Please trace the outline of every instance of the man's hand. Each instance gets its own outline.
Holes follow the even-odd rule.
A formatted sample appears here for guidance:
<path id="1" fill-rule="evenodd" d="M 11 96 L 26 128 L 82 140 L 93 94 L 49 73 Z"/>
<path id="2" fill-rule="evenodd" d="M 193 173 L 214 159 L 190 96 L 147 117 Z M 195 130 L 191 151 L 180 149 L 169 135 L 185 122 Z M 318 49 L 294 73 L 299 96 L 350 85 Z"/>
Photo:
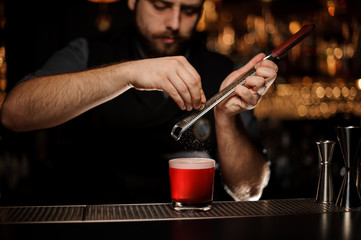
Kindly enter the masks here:
<path id="1" fill-rule="evenodd" d="M 243 67 L 233 72 L 222 82 L 220 91 L 221 90 L 228 85 L 233 82 L 244 74 L 248 71 L 253 67 L 257 70 L 255 76 L 251 76 L 247 77 L 243 86 L 241 85 L 236 86 L 235 91 L 232 95 L 219 104 L 216 108 L 217 112 L 222 112 L 229 116 L 233 116 L 243 111 L 248 110 L 254 108 L 261 98 L 267 91 L 270 86 L 276 78 L 277 74 L 278 68 L 276 64 L 269 60 L 261 60 L 266 56 L 262 53 L 256 56 Z"/>
<path id="2" fill-rule="evenodd" d="M 202 103 L 207 102 L 202 89 L 200 76 L 190 63 L 182 56 L 176 56 L 174 57 L 166 57 L 135 61 L 127 63 L 130 68 L 129 73 L 132 74 L 130 78 L 130 85 L 139 90 L 164 90 L 177 104 L 183 110 L 187 109 L 189 111 L 193 109 L 199 109 Z"/>

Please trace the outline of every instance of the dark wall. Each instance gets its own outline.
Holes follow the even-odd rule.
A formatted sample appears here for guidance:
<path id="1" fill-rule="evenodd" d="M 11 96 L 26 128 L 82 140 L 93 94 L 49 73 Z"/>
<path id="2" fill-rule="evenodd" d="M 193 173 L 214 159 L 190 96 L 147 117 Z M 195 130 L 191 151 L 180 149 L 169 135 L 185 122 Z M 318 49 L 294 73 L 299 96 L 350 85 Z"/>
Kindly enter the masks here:
<path id="1" fill-rule="evenodd" d="M 44 62 L 53 52 L 62 47 L 71 40 L 78 37 L 90 37 L 99 34 L 106 34 L 97 30 L 96 23 L 96 18 L 100 11 L 100 5 L 83 0 L 78 0 L 26 1 L 4 0 L 5 12 L 7 22 L 5 34 L 8 67 L 7 76 L 9 89 L 26 74 L 39 68 Z M 112 20 L 112 24 L 109 32 L 116 31 L 120 28 L 127 25 L 131 21 L 130 12 L 126 5 L 126 1 L 120 1 L 114 3 L 108 4 L 108 10 Z"/>

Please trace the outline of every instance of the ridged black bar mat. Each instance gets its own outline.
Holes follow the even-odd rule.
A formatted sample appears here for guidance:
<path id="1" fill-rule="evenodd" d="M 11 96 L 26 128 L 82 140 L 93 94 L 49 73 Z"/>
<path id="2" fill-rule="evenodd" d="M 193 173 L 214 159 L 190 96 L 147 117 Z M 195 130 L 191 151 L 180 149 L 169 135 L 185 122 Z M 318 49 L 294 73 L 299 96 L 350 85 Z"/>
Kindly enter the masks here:
<path id="1" fill-rule="evenodd" d="M 153 204 L 129 204 L 95 205 L 55 206 L 44 206 L 0 207 L 0 223 L 55 223 L 98 222 L 120 222 L 143 221 L 177 220 L 188 219 L 207 219 L 241 217 L 264 216 L 269 216 L 290 215 L 320 213 L 337 212 L 346 211 L 331 204 L 321 204 L 317 203 L 312 199 L 283 199 L 281 200 L 265 200 L 249 202 L 214 202 L 212 210 L 205 212 L 177 212 L 171 209 L 169 203 Z"/>

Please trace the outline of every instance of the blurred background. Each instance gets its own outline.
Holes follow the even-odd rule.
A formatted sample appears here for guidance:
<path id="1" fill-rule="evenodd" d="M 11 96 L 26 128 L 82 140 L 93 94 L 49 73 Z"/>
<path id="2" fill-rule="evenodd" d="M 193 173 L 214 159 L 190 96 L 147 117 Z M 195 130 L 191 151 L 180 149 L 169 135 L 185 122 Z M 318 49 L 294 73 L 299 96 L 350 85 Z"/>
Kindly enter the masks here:
<path id="1" fill-rule="evenodd" d="M 270 182 L 261 199 L 305 197 L 315 198 L 319 173 L 319 163 L 315 141 L 325 139 L 336 141 L 335 126 L 352 125 L 360 126 L 361 106 L 361 25 L 360 17 L 361 1 L 355 0 L 206 0 L 202 18 L 196 29 L 210 49 L 229 56 L 240 65 L 246 62 L 259 52 L 268 53 L 303 26 L 312 23 L 316 25 L 315 32 L 298 45 L 279 61 L 279 74 L 275 83 L 255 109 L 263 141 L 272 170 Z M 50 55 L 73 39 L 79 37 L 89 37 L 118 31 L 131 22 L 125 0 L 74 0 L 30 1 L 0 0 L 0 103 L 6 97 L 6 93 L 26 74 L 39 68 Z M 10 133 L 1 128 L 0 139 L 0 204 L 26 204 L 27 196 L 32 194 L 32 182 L 39 171 L 46 170 L 48 163 L 44 160 L 47 151 L 44 131 L 25 133 Z M 343 161 L 338 144 L 336 145 L 332 166 L 335 190 L 337 195 L 344 174 Z"/>

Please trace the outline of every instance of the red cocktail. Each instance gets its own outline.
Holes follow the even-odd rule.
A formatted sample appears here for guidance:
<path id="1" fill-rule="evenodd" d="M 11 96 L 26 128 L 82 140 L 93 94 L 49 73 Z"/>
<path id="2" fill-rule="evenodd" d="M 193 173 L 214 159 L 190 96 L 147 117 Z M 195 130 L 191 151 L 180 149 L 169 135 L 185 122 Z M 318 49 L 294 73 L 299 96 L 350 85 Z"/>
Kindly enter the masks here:
<path id="1" fill-rule="evenodd" d="M 215 167 L 215 161 L 211 159 L 199 158 L 180 158 L 178 159 L 173 159 L 169 161 L 169 167 L 170 181 L 172 204 L 173 208 L 177 210 L 208 210 L 211 208 L 211 204 L 213 197 L 214 171 Z"/>

